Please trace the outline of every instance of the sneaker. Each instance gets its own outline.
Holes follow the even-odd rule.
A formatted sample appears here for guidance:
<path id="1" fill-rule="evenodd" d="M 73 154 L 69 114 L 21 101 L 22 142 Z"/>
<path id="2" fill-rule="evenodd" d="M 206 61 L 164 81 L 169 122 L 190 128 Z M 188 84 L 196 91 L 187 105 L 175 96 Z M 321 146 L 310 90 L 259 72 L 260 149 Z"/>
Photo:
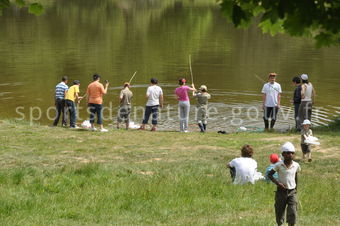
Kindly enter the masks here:
<path id="1" fill-rule="evenodd" d="M 99 131 L 102 132 L 108 132 L 108 130 L 104 128 L 103 128 Z"/>
<path id="2" fill-rule="evenodd" d="M 150 130 L 152 131 L 156 131 L 156 128 L 154 127 Z"/>
<path id="3" fill-rule="evenodd" d="M 97 130 L 94 126 L 92 129 L 92 127 L 88 130 L 93 131 L 97 131 Z"/>
<path id="4" fill-rule="evenodd" d="M 145 130 L 145 127 L 141 126 L 141 127 L 137 129 L 139 130 Z"/>
<path id="5" fill-rule="evenodd" d="M 72 126 L 69 128 L 74 129 L 79 129 L 81 127 L 76 126 Z"/>
<path id="6" fill-rule="evenodd" d="M 188 133 L 189 131 L 188 130 L 184 130 L 184 133 Z"/>

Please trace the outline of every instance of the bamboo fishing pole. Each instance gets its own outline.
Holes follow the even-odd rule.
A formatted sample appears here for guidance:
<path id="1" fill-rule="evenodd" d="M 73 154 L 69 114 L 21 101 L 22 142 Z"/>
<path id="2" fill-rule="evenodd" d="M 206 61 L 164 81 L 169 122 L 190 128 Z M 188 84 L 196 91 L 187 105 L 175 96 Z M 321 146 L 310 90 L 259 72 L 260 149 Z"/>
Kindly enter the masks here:
<path id="1" fill-rule="evenodd" d="M 129 81 L 129 85 L 135 76 L 137 72 L 136 70 L 133 75 Z"/>
<path id="2" fill-rule="evenodd" d="M 189 53 L 189 65 L 190 69 L 191 77 L 192 84 L 194 84 L 193 76 L 191 62 L 191 56 Z"/>

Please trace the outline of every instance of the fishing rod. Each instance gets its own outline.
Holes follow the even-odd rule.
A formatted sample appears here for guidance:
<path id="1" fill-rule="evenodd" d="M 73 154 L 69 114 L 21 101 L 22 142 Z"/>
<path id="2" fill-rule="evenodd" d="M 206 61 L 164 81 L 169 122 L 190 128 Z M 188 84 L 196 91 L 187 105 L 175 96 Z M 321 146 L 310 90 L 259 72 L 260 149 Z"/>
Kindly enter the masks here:
<path id="1" fill-rule="evenodd" d="M 194 83 L 193 76 L 191 62 L 191 56 L 189 53 L 189 66 L 191 75 L 191 79 L 193 85 Z"/>
<path id="2" fill-rule="evenodd" d="M 129 85 L 135 76 L 137 72 L 136 70 L 133 75 L 129 81 Z"/>

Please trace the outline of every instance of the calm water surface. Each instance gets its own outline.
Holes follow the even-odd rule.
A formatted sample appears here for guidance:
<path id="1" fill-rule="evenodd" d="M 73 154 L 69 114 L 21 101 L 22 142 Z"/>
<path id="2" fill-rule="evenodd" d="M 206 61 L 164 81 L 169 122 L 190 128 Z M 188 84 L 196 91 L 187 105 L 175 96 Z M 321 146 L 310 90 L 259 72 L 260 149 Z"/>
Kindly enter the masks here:
<path id="1" fill-rule="evenodd" d="M 39 17 L 27 14 L 24 9 L 6 9 L 0 19 L 0 65 L 1 69 L 0 94 L 0 118 L 20 118 L 24 115 L 29 121 L 31 111 L 34 118 L 40 116 L 36 106 L 42 109 L 42 118 L 36 121 L 42 124 L 51 124 L 47 115 L 53 116 L 53 111 L 47 111 L 53 104 L 54 88 L 62 75 L 68 75 L 70 80 L 77 79 L 81 81 L 81 92 L 84 93 L 93 73 L 98 73 L 111 82 L 109 92 L 105 97 L 105 106 L 112 108 L 105 111 L 106 125 L 115 122 L 119 91 L 123 83 L 129 80 L 134 71 L 139 71 L 133 82 L 134 102 L 135 111 L 132 116 L 134 121 L 140 122 L 142 118 L 142 109 L 145 104 L 145 92 L 151 77 L 157 77 L 164 91 L 166 108 L 162 110 L 160 129 L 175 130 L 178 126 L 176 101 L 173 94 L 179 77 L 185 76 L 190 80 L 187 55 L 191 54 L 194 79 L 197 88 L 204 83 L 212 94 L 209 126 L 210 130 L 234 130 L 240 126 L 263 126 L 261 107 L 261 89 L 269 71 L 279 73 L 277 80 L 283 88 L 282 108 L 276 128 L 286 129 L 293 126 L 293 110 L 290 103 L 293 90 L 291 83 L 292 77 L 304 73 L 308 74 L 317 91 L 317 98 L 312 122 L 318 125 L 326 124 L 335 117 L 340 115 L 339 93 L 340 75 L 340 48 L 331 48 L 315 49 L 311 40 L 282 35 L 274 37 L 264 35 L 255 27 L 245 30 L 237 30 L 225 20 L 214 0 L 185 0 L 181 1 L 169 0 L 105 0 L 99 1 L 71 0 L 45 1 L 45 14 Z M 87 119 L 86 102 L 79 104 L 81 120 Z M 192 108 L 190 124 L 194 124 L 194 109 Z"/>

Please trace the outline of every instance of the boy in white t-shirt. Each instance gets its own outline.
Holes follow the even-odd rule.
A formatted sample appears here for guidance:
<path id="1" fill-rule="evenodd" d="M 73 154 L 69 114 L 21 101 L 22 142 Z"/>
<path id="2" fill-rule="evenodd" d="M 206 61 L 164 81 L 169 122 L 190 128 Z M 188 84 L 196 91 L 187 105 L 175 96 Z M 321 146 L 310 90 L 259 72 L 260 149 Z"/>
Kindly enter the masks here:
<path id="1" fill-rule="evenodd" d="M 277 189 L 275 197 L 275 205 L 276 221 L 278 225 L 283 225 L 285 218 L 285 212 L 287 207 L 287 222 L 289 226 L 295 225 L 297 217 L 297 175 L 301 170 L 300 166 L 297 162 L 293 161 L 295 153 L 295 148 L 291 142 L 286 142 L 281 149 L 284 160 L 279 162 L 274 165 L 273 169 L 269 172 L 268 176 L 272 182 L 273 182 L 277 185 Z M 276 171 L 278 175 L 278 179 L 275 179 L 273 176 Z"/>
<path id="2" fill-rule="evenodd" d="M 265 130 L 269 130 L 269 118 L 271 118 L 270 127 L 272 130 L 274 126 L 277 118 L 277 114 L 280 107 L 281 94 L 282 92 L 281 87 L 279 83 L 275 82 L 277 74 L 275 73 L 270 73 L 268 78 L 269 82 L 265 84 L 264 85 L 262 89 L 263 97 L 263 102 L 264 118 L 263 116 L 265 126 Z"/>
<path id="3" fill-rule="evenodd" d="M 146 94 L 147 101 L 143 120 L 142 124 L 139 130 L 145 130 L 145 126 L 148 122 L 150 116 L 152 113 L 152 127 L 151 131 L 156 131 L 156 127 L 158 122 L 158 111 L 159 107 L 163 108 L 163 92 L 161 88 L 157 85 L 159 81 L 155 78 L 151 78 L 151 86 L 148 87 Z"/>
<path id="4" fill-rule="evenodd" d="M 252 158 L 254 152 L 252 146 L 248 145 L 244 145 L 241 150 L 241 157 L 233 159 L 232 161 L 227 164 L 227 167 L 230 168 L 231 177 L 234 184 L 239 184 L 241 185 L 249 182 L 253 184 L 255 183 L 257 174 L 258 174 L 257 169 L 257 162 L 253 159 Z"/>

